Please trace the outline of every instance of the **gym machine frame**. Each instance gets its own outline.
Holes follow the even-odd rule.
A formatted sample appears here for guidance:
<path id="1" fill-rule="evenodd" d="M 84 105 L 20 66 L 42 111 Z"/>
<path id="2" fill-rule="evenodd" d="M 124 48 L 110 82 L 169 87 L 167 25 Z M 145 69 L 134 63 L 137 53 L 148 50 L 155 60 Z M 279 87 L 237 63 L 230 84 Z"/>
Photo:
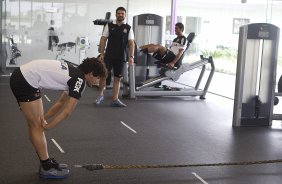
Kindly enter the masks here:
<path id="1" fill-rule="evenodd" d="M 240 27 L 239 37 L 238 54 L 237 64 L 236 81 L 233 116 L 233 126 L 237 127 L 244 126 L 270 126 L 273 120 L 279 117 L 273 114 L 274 98 L 275 94 L 276 76 L 277 60 L 279 40 L 279 28 L 273 25 L 265 23 L 257 23 L 255 24 L 250 24 Z"/>
<path id="2" fill-rule="evenodd" d="M 204 99 L 213 76 L 215 70 L 214 63 L 212 57 L 206 58 L 205 59 L 202 55 L 200 60 L 192 63 L 191 64 L 187 63 L 182 64 L 177 70 L 170 69 L 165 72 L 165 75 L 161 75 L 148 80 L 144 81 L 142 86 L 136 87 L 135 80 L 135 74 L 134 65 L 129 65 L 129 75 L 128 73 L 124 75 L 124 87 L 123 96 L 127 96 L 132 99 L 136 98 L 138 96 L 200 96 L 200 99 Z M 178 91 L 174 91 L 156 90 L 156 88 L 152 89 L 154 90 L 147 89 L 158 83 L 165 80 L 177 81 L 181 75 L 185 72 L 192 70 L 199 67 L 202 67 L 196 84 L 194 88 L 188 89 L 182 89 Z M 206 70 L 206 65 L 211 64 L 211 69 L 208 78 L 204 87 L 204 89 L 199 89 L 202 79 Z M 126 69 L 128 64 L 126 62 Z"/>

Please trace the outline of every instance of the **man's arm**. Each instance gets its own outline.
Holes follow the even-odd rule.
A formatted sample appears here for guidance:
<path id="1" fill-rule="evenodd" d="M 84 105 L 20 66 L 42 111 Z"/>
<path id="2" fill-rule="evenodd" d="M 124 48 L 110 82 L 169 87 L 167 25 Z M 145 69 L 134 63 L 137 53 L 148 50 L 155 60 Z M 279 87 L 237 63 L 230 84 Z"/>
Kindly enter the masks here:
<path id="1" fill-rule="evenodd" d="M 57 101 L 52 105 L 44 116 L 45 119 L 47 120 L 51 118 L 59 112 L 65 104 L 66 100 L 67 102 L 68 96 L 66 93 L 67 92 L 63 92 Z"/>
<path id="2" fill-rule="evenodd" d="M 128 40 L 129 48 L 129 64 L 133 64 L 134 59 L 134 55 L 135 45 L 134 40 Z"/>
<path id="3" fill-rule="evenodd" d="M 171 68 L 173 68 L 176 63 L 181 57 L 184 51 L 183 47 L 182 49 L 179 49 L 179 51 L 174 60 L 169 63 L 168 62 L 168 67 Z"/>
<path id="4" fill-rule="evenodd" d="M 99 51 L 101 55 L 100 54 L 100 59 L 103 64 L 104 60 L 105 48 L 107 40 L 107 39 L 109 35 L 109 24 L 106 24 L 103 30 L 103 31 L 100 41 L 99 47 Z"/>
<path id="5" fill-rule="evenodd" d="M 104 63 L 104 61 L 105 49 L 106 45 L 109 34 L 109 26 L 107 23 L 105 27 L 104 27 L 102 35 L 100 39 L 99 49 L 100 55 L 100 59 L 101 63 L 105 64 Z M 102 77 L 101 77 L 99 81 L 99 90 L 98 94 L 99 96 L 103 96 L 104 95 L 103 92 L 105 88 L 106 84 L 106 78 Z"/>
<path id="6" fill-rule="evenodd" d="M 104 58 L 105 48 L 107 40 L 107 37 L 103 36 L 102 36 L 100 40 L 100 46 L 99 44 L 100 50 L 100 55 L 101 53 L 100 58 L 101 62 L 104 62 Z"/>
<path id="7" fill-rule="evenodd" d="M 67 97 L 62 95 L 60 99 L 59 100 L 62 98 L 65 100 L 64 107 L 61 112 L 54 117 L 51 121 L 47 123 L 43 116 L 42 118 L 41 116 L 41 122 L 44 129 L 50 129 L 52 128 L 65 119 L 72 113 L 77 104 L 78 100 L 75 98 L 67 96 Z M 67 95 L 66 92 L 65 95 Z"/>

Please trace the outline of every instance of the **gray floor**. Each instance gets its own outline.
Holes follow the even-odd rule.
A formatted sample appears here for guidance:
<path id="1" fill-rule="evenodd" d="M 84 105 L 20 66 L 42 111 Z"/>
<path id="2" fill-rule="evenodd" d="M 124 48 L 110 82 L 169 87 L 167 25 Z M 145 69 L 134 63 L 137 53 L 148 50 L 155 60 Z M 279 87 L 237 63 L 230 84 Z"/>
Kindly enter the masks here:
<path id="1" fill-rule="evenodd" d="M 88 88 L 71 117 L 46 133 L 50 154 L 59 161 L 69 164 L 71 172 L 70 177 L 64 180 L 56 181 L 40 180 L 38 176 L 38 159 L 28 139 L 26 125 L 8 86 L 9 77 L 0 77 L 0 108 L 1 126 L 0 130 L 1 148 L 0 155 L 1 163 L 0 184 L 62 183 L 73 184 L 77 183 L 88 184 L 92 183 L 111 184 L 186 184 L 190 183 L 229 184 L 277 184 L 282 182 L 282 165 L 278 163 L 258 165 L 238 166 L 193 167 L 181 168 L 110 170 L 90 171 L 74 167 L 75 164 L 98 163 L 110 165 L 195 164 L 282 159 L 282 146 L 281 148 L 282 135 L 280 122 L 276 122 L 273 127 L 232 128 L 233 102 L 232 97 L 233 87 L 226 87 L 225 79 L 232 85 L 231 78 L 214 75 L 221 79 L 222 83 L 213 83 L 205 100 L 201 100 L 197 97 L 175 97 L 141 98 L 134 100 L 122 99 L 129 106 L 125 108 L 109 108 L 111 89 L 106 92 L 107 97 L 105 103 L 100 107 L 95 107 L 92 103 L 97 93 L 96 89 Z M 46 110 L 55 101 L 60 93 L 51 91 L 42 91 L 52 102 L 43 97 Z M 226 95 L 214 95 L 223 88 L 231 91 Z M 65 153 L 61 153 L 51 140 L 52 138 L 61 146 Z M 123 124 L 125 124 L 137 132 L 135 133 Z M 202 180 L 196 177 L 193 173 L 197 174 Z"/>

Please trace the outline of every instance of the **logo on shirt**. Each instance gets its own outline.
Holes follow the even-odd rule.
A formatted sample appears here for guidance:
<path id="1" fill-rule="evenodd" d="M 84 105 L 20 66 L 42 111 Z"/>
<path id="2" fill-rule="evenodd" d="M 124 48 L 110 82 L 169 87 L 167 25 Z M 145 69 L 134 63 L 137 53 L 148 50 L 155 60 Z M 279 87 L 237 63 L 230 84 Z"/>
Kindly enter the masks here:
<path id="1" fill-rule="evenodd" d="M 128 31 L 126 28 L 122 31 L 125 33 L 129 32 Z"/>
<path id="2" fill-rule="evenodd" d="M 67 70 L 67 63 L 62 61 L 61 62 L 61 69 L 63 70 Z"/>
<path id="3" fill-rule="evenodd" d="M 74 90 L 72 91 L 75 91 L 79 93 L 79 91 L 83 83 L 83 79 L 82 79 L 78 77 L 78 79 L 75 84 Z"/>

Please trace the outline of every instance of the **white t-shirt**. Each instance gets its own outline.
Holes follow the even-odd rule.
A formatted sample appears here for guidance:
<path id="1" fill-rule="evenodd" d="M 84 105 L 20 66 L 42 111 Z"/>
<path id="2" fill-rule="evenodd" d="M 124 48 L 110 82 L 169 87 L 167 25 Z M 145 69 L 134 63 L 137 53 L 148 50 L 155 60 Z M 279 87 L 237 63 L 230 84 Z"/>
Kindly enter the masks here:
<path id="1" fill-rule="evenodd" d="M 171 51 L 176 55 L 178 54 L 180 49 L 181 49 L 185 50 L 186 46 L 186 44 L 187 40 L 185 36 L 178 36 L 178 37 L 174 39 L 169 49 Z"/>
<path id="2" fill-rule="evenodd" d="M 62 61 L 54 60 L 41 59 L 39 60 L 34 60 L 30 62 L 20 66 L 20 69 L 22 74 L 26 80 L 32 87 L 37 88 L 41 88 L 53 90 L 61 90 L 68 91 L 69 95 L 77 99 L 81 97 L 85 87 L 85 83 L 84 74 L 78 69 L 70 66 L 66 63 Z"/>

